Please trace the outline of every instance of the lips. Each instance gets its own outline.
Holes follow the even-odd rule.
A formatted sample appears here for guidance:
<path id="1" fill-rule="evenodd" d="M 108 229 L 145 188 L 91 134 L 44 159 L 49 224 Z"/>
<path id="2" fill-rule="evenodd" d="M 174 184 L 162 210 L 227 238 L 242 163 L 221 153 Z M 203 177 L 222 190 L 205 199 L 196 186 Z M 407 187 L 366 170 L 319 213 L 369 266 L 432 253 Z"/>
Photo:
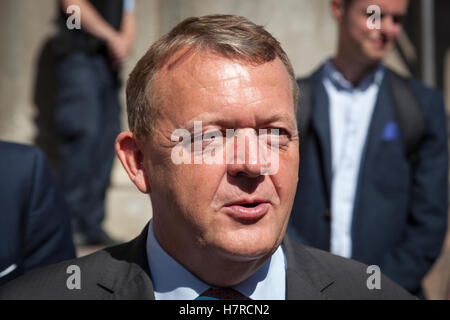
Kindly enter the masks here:
<path id="1" fill-rule="evenodd" d="M 386 47 L 386 44 L 387 46 L 389 42 L 387 38 L 385 37 L 373 37 L 375 38 L 371 38 L 372 44 L 377 48 L 382 49 Z"/>
<path id="2" fill-rule="evenodd" d="M 243 223 L 253 223 L 261 219 L 268 211 L 271 205 L 269 201 L 255 199 L 257 200 L 241 200 L 233 202 L 228 204 L 224 207 L 226 214 L 235 220 L 239 221 Z"/>
<path id="3" fill-rule="evenodd" d="M 377 39 L 372 41 L 375 47 L 379 48 L 383 48 L 385 46 L 385 42 L 382 40 Z"/>

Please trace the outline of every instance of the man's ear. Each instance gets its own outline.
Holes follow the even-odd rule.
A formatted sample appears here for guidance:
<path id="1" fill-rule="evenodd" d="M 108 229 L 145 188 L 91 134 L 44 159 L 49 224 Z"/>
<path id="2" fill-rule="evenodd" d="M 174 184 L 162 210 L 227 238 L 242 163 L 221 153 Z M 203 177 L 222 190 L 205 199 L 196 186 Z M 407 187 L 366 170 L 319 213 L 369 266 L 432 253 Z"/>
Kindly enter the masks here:
<path id="1" fill-rule="evenodd" d="M 345 8 L 344 0 L 331 0 L 330 7 L 331 5 L 331 13 L 338 23 L 340 23 L 344 14 Z"/>
<path id="2" fill-rule="evenodd" d="M 130 131 L 120 133 L 116 140 L 115 149 L 116 153 L 128 175 L 130 179 L 142 193 L 150 193 L 151 191 L 147 175 L 145 170 L 144 163 L 144 155 L 143 150 L 140 149 L 137 139 Z"/>

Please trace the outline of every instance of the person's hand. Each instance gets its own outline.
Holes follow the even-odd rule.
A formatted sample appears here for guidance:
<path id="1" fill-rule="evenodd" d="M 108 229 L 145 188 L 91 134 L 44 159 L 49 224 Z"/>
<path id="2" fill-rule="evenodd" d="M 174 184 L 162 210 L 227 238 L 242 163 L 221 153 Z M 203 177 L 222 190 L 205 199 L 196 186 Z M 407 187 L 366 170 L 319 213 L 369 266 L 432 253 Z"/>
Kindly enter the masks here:
<path id="1" fill-rule="evenodd" d="M 131 44 L 129 40 L 124 36 L 119 33 L 116 33 L 110 37 L 107 41 L 107 45 L 110 56 L 114 67 L 117 68 L 123 63 L 128 56 L 131 50 Z"/>

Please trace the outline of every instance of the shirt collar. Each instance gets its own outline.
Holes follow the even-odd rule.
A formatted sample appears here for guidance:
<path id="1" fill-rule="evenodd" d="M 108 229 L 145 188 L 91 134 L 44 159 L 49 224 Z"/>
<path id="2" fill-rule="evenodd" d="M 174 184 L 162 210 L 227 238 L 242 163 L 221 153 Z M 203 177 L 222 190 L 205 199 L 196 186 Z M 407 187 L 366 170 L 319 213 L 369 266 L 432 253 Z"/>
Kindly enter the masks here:
<path id="1" fill-rule="evenodd" d="M 365 91 L 370 85 L 375 84 L 380 86 L 385 72 L 385 68 L 383 64 L 379 63 L 377 67 L 373 70 L 364 76 L 358 85 L 354 88 L 353 84 L 346 79 L 339 70 L 337 70 L 332 61 L 332 59 L 328 59 L 323 68 L 324 76 L 328 78 L 334 86 L 338 89 L 349 91 L 358 90 Z"/>
<path id="2" fill-rule="evenodd" d="M 159 244 L 154 234 L 152 220 L 148 229 L 147 246 L 146 251 L 154 287 L 155 297 L 158 300 L 193 300 L 205 291 L 211 287 L 199 279 L 166 253 Z M 255 273 L 247 279 L 233 288 L 245 295 L 253 300 L 279 300 L 285 299 L 286 265 L 285 256 L 281 246 L 279 247 L 269 260 Z"/>

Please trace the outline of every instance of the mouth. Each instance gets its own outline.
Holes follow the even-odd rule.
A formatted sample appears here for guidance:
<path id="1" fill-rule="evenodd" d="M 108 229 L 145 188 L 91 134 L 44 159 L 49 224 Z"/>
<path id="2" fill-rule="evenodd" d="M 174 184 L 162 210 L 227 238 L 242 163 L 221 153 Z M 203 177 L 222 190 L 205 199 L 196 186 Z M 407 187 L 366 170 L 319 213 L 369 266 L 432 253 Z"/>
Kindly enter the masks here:
<path id="1" fill-rule="evenodd" d="M 378 49 L 384 49 L 388 46 L 389 42 L 387 38 L 385 37 L 377 37 L 379 38 L 375 38 L 371 39 L 374 46 Z"/>
<path id="2" fill-rule="evenodd" d="M 257 200 L 241 200 L 237 201 L 227 204 L 224 208 L 227 215 L 233 219 L 245 224 L 255 223 L 266 215 L 271 205 L 269 201 L 261 200 L 255 199 Z"/>
<path id="3" fill-rule="evenodd" d="M 235 204 L 238 205 L 248 208 L 252 208 L 256 207 L 260 204 L 262 203 L 259 202 L 255 202 L 253 203 L 249 203 Z"/>
<path id="4" fill-rule="evenodd" d="M 385 47 L 385 42 L 382 40 L 380 40 L 376 39 L 378 40 L 373 40 L 373 43 L 375 47 L 381 49 Z"/>

